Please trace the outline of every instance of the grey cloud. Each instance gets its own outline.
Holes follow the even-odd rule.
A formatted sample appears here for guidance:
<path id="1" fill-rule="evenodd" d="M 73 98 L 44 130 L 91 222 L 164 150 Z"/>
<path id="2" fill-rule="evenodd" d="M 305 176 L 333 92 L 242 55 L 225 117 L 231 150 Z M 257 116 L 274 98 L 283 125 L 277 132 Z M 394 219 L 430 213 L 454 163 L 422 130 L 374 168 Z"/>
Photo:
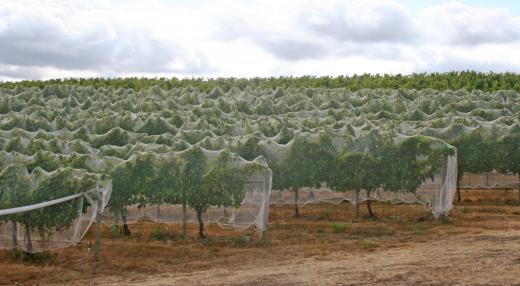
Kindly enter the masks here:
<path id="1" fill-rule="evenodd" d="M 207 59 L 190 55 L 177 45 L 151 37 L 149 32 L 130 27 L 118 26 L 113 24 L 92 19 L 73 27 L 67 26 L 72 22 L 63 20 L 54 15 L 37 15 L 33 13 L 26 14 L 15 11 L 3 10 L 0 15 L 0 64 L 23 67 L 48 67 L 67 70 L 84 70 L 103 71 L 110 70 L 121 73 L 140 72 L 150 73 L 165 72 L 177 72 L 198 73 L 206 71 Z M 183 63 L 183 68 L 171 68 L 170 63 L 179 61 Z M 6 77 L 9 71 L 4 70 L 0 72 Z"/>
<path id="2" fill-rule="evenodd" d="M 45 72 L 42 68 L 38 67 L 13 66 L 6 65 L 0 64 L 0 78 L 15 79 L 36 79 L 45 77 Z"/>
<path id="3" fill-rule="evenodd" d="M 289 60 L 298 60 L 311 58 L 315 59 L 327 56 L 330 52 L 325 48 L 318 44 L 310 42 L 298 40 L 284 39 L 276 39 L 272 40 L 268 40 L 260 41 L 259 44 L 265 49 L 277 57 L 282 59 Z"/>
<path id="4" fill-rule="evenodd" d="M 355 53 L 360 55 L 378 58 L 388 58 L 399 54 L 398 50 L 380 45 L 389 42 L 407 42 L 412 38 L 413 32 L 411 18 L 402 7 L 390 1 L 386 2 L 379 2 L 367 1 L 362 4 L 353 6 L 354 1 L 337 1 L 326 9 L 321 9 L 324 5 L 319 4 L 305 5 L 286 15 L 294 20 L 294 33 L 281 31 L 275 26 L 270 25 L 262 26 L 253 26 L 244 15 L 231 13 L 218 20 L 216 27 L 215 40 L 248 40 L 281 60 L 293 61 L 312 59 L 320 59 L 325 57 L 351 55 Z M 360 21 L 359 13 L 369 12 L 367 16 L 371 21 Z"/>
<path id="5" fill-rule="evenodd" d="M 312 58 L 314 59 L 323 57 L 329 54 L 329 50 L 312 39 L 299 39 L 293 36 L 267 31 L 263 31 L 251 26 L 243 19 L 239 17 L 234 18 L 228 17 L 219 21 L 215 35 L 215 40 L 222 40 L 231 41 L 245 39 L 252 42 L 279 59 L 292 61 Z"/>
<path id="6" fill-rule="evenodd" d="M 362 56 L 367 58 L 389 60 L 397 60 L 402 59 L 407 57 L 403 49 L 404 46 L 398 43 L 394 43 L 390 45 L 383 43 L 363 43 L 363 44 L 348 42 L 341 42 L 337 44 L 338 48 L 334 50 L 335 55 L 342 56 Z"/>
<path id="7" fill-rule="evenodd" d="M 326 36 L 334 38 L 341 41 L 346 41 L 367 43 L 382 42 L 406 42 L 412 39 L 414 32 L 411 18 L 403 8 L 392 2 L 375 2 L 372 6 L 370 1 L 360 1 L 355 4 L 351 1 L 337 3 L 333 9 L 320 9 L 320 7 L 311 7 L 300 12 L 300 22 L 314 34 L 321 37 Z"/>

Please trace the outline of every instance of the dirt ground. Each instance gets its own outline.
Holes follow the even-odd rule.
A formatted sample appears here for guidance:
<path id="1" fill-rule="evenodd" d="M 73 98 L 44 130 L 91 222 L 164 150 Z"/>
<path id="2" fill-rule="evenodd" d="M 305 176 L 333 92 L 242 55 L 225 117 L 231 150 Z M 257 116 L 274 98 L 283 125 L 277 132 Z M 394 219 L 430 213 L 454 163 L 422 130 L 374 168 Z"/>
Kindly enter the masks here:
<path id="1" fill-rule="evenodd" d="M 209 239 L 203 242 L 197 240 L 195 226 L 191 230 L 192 237 L 186 242 L 179 238 L 179 226 L 142 222 L 131 225 L 132 238 L 112 238 L 108 228 L 103 231 L 102 262 L 95 268 L 84 244 L 59 251 L 54 260 L 43 265 L 10 259 L 7 252 L 0 254 L 0 284 L 43 285 L 273 285 L 513 285 L 520 285 L 520 209 L 517 191 L 463 190 L 462 201 L 454 208 L 447 220 L 436 220 L 426 217 L 428 212 L 420 206 L 377 203 L 373 206 L 378 219 L 364 219 L 358 223 L 353 222 L 354 209 L 350 204 L 330 205 L 308 205 L 301 209 L 303 218 L 294 219 L 292 206 L 271 206 L 269 232 L 266 238 L 253 237 L 250 242 L 242 239 L 253 232 L 224 231 L 215 226 L 208 228 Z M 90 232 L 85 239 L 85 243 L 93 239 Z"/>
<path id="2" fill-rule="evenodd" d="M 98 279 L 91 282 L 95 285 L 374 285 L 495 285 L 520 284 L 520 230 L 511 231 L 491 231 L 484 234 L 456 235 L 437 241 L 431 241 L 382 250 L 369 253 L 356 254 L 340 252 L 319 258 L 310 258 L 275 261 L 268 263 L 250 263 L 227 269 L 216 268 L 210 270 L 179 274 L 160 275 L 129 281 Z"/>

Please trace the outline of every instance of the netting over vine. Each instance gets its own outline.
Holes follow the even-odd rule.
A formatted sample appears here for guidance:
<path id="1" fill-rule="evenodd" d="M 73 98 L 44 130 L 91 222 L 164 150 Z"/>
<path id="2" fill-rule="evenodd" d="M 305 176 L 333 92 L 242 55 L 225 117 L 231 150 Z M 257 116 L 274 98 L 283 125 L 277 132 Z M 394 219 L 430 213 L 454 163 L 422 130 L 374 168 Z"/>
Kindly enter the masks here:
<path id="1" fill-rule="evenodd" d="M 520 127 L 518 117 L 520 98 L 515 91 L 502 91 L 493 93 L 456 91 L 381 89 L 350 91 L 346 89 L 301 88 L 271 89 L 231 88 L 226 94 L 217 88 L 208 93 L 189 88 L 164 90 L 158 87 L 140 90 L 49 85 L 44 88 L 0 89 L 0 166 L 3 170 L 12 164 L 23 164 L 29 172 L 39 168 L 51 172 L 64 167 L 83 169 L 91 173 L 110 175 L 113 179 L 114 192 L 109 205 L 112 217 L 128 221 L 141 216 L 166 221 L 193 220 L 218 223 L 224 227 L 242 228 L 252 223 L 260 229 L 265 228 L 265 221 L 257 222 L 267 211 L 261 209 L 269 199 L 254 199 L 256 206 L 245 208 L 250 191 L 254 193 L 261 188 L 264 195 L 269 188 L 271 177 L 265 175 L 266 170 L 272 169 L 272 188 L 298 194 L 297 203 L 346 199 L 354 203 L 370 199 L 421 203 L 428 206 L 435 215 L 445 214 L 451 206 L 454 184 L 466 173 L 484 173 L 493 171 L 516 174 L 520 173 Z M 308 191 L 316 186 L 327 187 L 321 191 Z M 274 191 L 271 201 L 280 200 Z M 244 215 L 248 208 L 256 215 Z M 258 171 L 250 171 L 250 166 L 258 166 Z"/>
<path id="2" fill-rule="evenodd" d="M 480 188 L 489 189 L 513 189 L 519 188 L 520 185 L 519 176 L 511 173 L 503 174 L 495 171 L 477 174 L 473 173 L 467 173 L 463 175 L 459 181 L 458 188 L 465 189 L 476 189 Z"/>
<path id="3" fill-rule="evenodd" d="M 104 215 L 105 223 L 115 226 L 132 222 L 142 219 L 164 222 L 183 222 L 216 223 L 224 228 L 245 229 L 254 225 L 261 234 L 267 229 L 267 223 L 272 177 L 272 173 L 263 157 L 259 157 L 252 161 L 248 161 L 229 151 L 210 151 L 195 146 L 184 151 L 171 153 L 142 155 L 130 158 L 128 162 L 115 169 L 113 173 L 115 186 L 114 198 L 109 205 L 112 212 Z M 138 189 L 145 190 L 135 197 Z M 147 175 L 143 170 L 151 173 Z"/>
<path id="4" fill-rule="evenodd" d="M 46 172 L 39 167 L 29 173 L 24 165 L 18 164 L 11 164 L 0 173 L 0 249 L 22 249 L 27 252 L 37 252 L 61 248 L 78 243 L 82 238 L 93 222 L 97 212 L 103 212 L 110 198 L 111 192 L 111 181 L 109 177 L 70 168 L 61 168 L 51 172 Z"/>

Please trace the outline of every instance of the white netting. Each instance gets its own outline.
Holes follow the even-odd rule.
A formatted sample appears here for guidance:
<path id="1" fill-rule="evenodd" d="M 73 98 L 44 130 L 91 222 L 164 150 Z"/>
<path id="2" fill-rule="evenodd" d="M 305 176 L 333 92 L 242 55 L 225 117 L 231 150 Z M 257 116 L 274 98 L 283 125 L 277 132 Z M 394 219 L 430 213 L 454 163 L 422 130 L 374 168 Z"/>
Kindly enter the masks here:
<path id="1" fill-rule="evenodd" d="M 15 248 L 30 252 L 46 251 L 66 247 L 78 243 L 92 224 L 98 211 L 102 212 L 107 205 L 112 189 L 110 179 L 97 175 L 74 169 L 60 169 L 49 173 L 36 169 L 30 175 L 22 165 L 11 165 L 2 172 L 2 189 L 0 197 L 0 245 L 0 249 L 11 249 Z M 19 172 L 11 172 L 15 169 Z"/>
<path id="2" fill-rule="evenodd" d="M 462 189 L 477 189 L 479 188 L 492 189 L 499 188 L 497 189 L 519 188 L 519 179 L 518 175 L 512 174 L 503 174 L 495 171 L 478 174 L 470 173 L 464 174 L 459 181 L 458 187 Z"/>
<path id="3" fill-rule="evenodd" d="M 451 210 L 453 198 L 456 192 L 457 176 L 457 161 L 456 156 L 448 156 L 442 173 L 427 179 L 413 192 L 401 190 L 402 191 L 387 191 L 382 188 L 378 188 L 369 193 L 371 200 L 399 203 L 419 204 L 424 205 L 429 208 L 436 218 L 447 213 Z M 303 206 L 307 204 L 320 203 L 325 203 L 338 204 L 347 201 L 354 205 L 360 203 L 367 201 L 369 199 L 367 191 L 362 189 L 357 197 L 355 191 L 338 192 L 324 186 L 319 188 L 303 188 L 299 190 L 297 197 L 293 191 L 287 191 L 273 190 L 271 193 L 271 204 L 298 204 Z"/>
<path id="4" fill-rule="evenodd" d="M 180 201 L 176 204 L 156 203 L 146 194 L 138 201 L 146 203 L 133 204 L 126 206 L 120 206 L 114 205 L 103 214 L 105 224 L 109 225 L 131 223 L 141 219 L 172 223 L 187 222 L 215 223 L 224 228 L 245 229 L 253 225 L 261 233 L 267 229 L 267 223 L 272 176 L 272 172 L 268 167 L 264 159 L 260 157 L 253 161 L 247 161 L 233 154 L 236 160 L 231 163 L 237 167 L 236 171 L 249 168 L 246 179 L 241 183 L 243 199 L 232 206 L 217 205 L 209 203 L 199 219 L 195 210 L 196 206 L 189 203 L 187 198 L 185 208 Z M 216 164 L 225 152 L 200 149 L 208 161 L 210 168 L 201 175 L 201 182 L 192 182 L 192 184 L 200 184 L 215 170 L 220 169 L 221 165 Z M 182 159 L 186 152 L 157 155 L 168 160 Z M 179 189 L 173 188 L 167 190 L 167 193 L 176 193 Z M 152 191 L 152 195 L 157 194 L 160 190 Z M 213 196 L 210 192 L 207 196 Z M 113 215 L 117 215 L 115 221 Z"/>
<path id="5" fill-rule="evenodd" d="M 428 206 L 436 216 L 444 214 L 451 208 L 457 164 L 462 173 L 495 171 L 518 173 L 517 143 L 520 137 L 520 123 L 518 116 L 520 97 L 516 92 L 504 91 L 491 93 L 456 91 L 375 89 L 352 92 L 344 88 L 330 89 L 319 88 L 297 89 L 233 89 L 226 93 L 216 89 L 209 93 L 190 88 L 163 90 L 159 86 L 140 90 L 50 85 L 43 89 L 35 88 L 0 89 L 0 169 L 5 170 L 10 164 L 22 164 L 31 170 L 41 168 L 49 172 L 61 167 L 84 169 L 91 173 L 111 174 L 115 190 L 108 206 L 110 211 L 127 209 L 125 219 L 130 221 L 145 216 L 154 220 L 177 222 L 184 216 L 178 206 L 183 199 L 187 205 L 186 220 L 194 220 L 193 210 L 198 208 L 202 221 L 219 223 L 222 227 L 243 228 L 253 223 L 261 231 L 265 226 L 269 200 L 293 202 L 294 198 L 290 192 L 270 195 L 271 175 L 255 183 L 256 174 L 250 174 L 242 188 L 237 184 L 216 184 L 217 178 L 234 177 L 215 165 L 223 153 L 231 154 L 233 158 L 225 168 L 241 174 L 242 170 L 256 165 L 263 174 L 272 170 L 272 188 L 279 190 L 300 189 L 298 203 L 351 201 L 356 202 L 367 200 L 366 191 L 362 187 L 358 199 L 349 188 L 361 188 L 341 179 L 363 175 L 378 186 L 371 186 L 371 199 L 388 201 L 421 203 Z M 374 175 L 384 170 L 383 178 L 367 177 L 365 167 L 356 169 L 346 164 L 341 165 L 348 175 L 336 171 L 337 159 L 349 155 L 380 163 L 380 168 L 370 169 Z M 509 179 L 489 174 L 484 185 L 476 179 L 461 182 L 460 186 L 509 186 Z M 338 185 L 330 184 L 331 189 L 311 190 L 315 186 L 331 182 L 330 174 Z M 190 160 L 183 155 L 202 152 L 198 159 Z M 196 170 L 199 162 L 201 171 L 188 174 L 186 170 Z M 194 196 L 189 198 L 178 191 L 185 191 Z M 261 155 L 266 161 L 253 162 Z M 235 190 L 228 194 L 226 188 Z"/>

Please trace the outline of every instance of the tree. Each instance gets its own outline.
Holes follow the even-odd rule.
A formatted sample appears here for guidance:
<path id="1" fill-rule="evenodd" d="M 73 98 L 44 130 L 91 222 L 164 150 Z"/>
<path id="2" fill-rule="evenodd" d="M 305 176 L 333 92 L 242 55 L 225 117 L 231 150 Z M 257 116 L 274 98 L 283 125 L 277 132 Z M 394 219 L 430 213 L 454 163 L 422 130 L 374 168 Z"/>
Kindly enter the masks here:
<path id="1" fill-rule="evenodd" d="M 359 220 L 360 191 L 363 189 L 368 190 L 372 190 L 379 186 L 379 182 L 374 179 L 372 170 L 377 167 L 376 162 L 372 155 L 365 152 L 347 152 L 337 159 L 336 164 L 336 171 L 333 176 L 329 179 L 329 185 L 333 190 L 343 192 L 350 191 L 354 191 L 356 196 L 355 206 L 355 213 L 356 221 Z M 371 213 L 371 209 L 369 206 L 369 210 Z"/>
<path id="2" fill-rule="evenodd" d="M 432 178 L 442 172 L 446 165 L 448 157 L 455 154 L 455 148 L 440 140 L 434 138 L 423 136 L 414 136 L 401 139 L 401 142 L 392 147 L 392 144 L 387 150 L 389 155 L 385 158 L 389 164 L 384 169 L 385 171 L 382 180 L 384 189 L 393 192 L 415 193 L 421 184 L 428 178 Z"/>
<path id="3" fill-rule="evenodd" d="M 268 154 L 268 164 L 273 171 L 273 188 L 281 190 L 288 189 L 294 193 L 294 203 L 295 217 L 300 217 L 299 204 L 299 191 L 304 187 L 316 187 L 327 181 L 328 177 L 334 170 L 334 159 L 337 155 L 337 148 L 333 145 L 332 140 L 327 134 L 321 134 L 318 136 L 310 136 L 306 134 L 293 137 L 293 141 L 288 144 L 288 149 L 285 154 L 279 154 L 282 158 L 277 158 L 272 155 Z"/>
<path id="4" fill-rule="evenodd" d="M 243 200 L 245 195 L 244 185 L 247 181 L 249 175 L 245 168 L 239 166 L 230 151 L 223 151 L 216 160 L 212 163 L 208 172 L 204 177 L 202 184 L 197 187 L 192 189 L 193 193 L 188 196 L 188 203 L 191 208 L 195 209 L 199 226 L 199 238 L 205 238 L 204 224 L 202 216 L 210 206 L 239 207 Z"/>
<path id="5" fill-rule="evenodd" d="M 294 192 L 294 203 L 295 217 L 300 217 L 299 206 L 299 190 L 303 187 L 308 187 L 315 186 L 317 182 L 317 169 L 315 163 L 316 156 L 311 155 L 319 148 L 318 144 L 309 142 L 302 136 L 298 136 L 293 139 L 294 141 L 290 144 L 289 149 L 285 158 L 280 165 L 281 169 L 278 173 L 275 168 L 273 173 L 278 177 L 276 179 L 279 183 L 278 187 L 282 189 L 288 189 Z"/>
<path id="6" fill-rule="evenodd" d="M 154 166 L 155 158 L 152 153 L 137 153 L 134 157 L 118 165 L 110 172 L 113 179 L 113 189 L 109 206 L 113 212 L 114 218 L 113 232 L 116 238 L 118 235 L 118 224 L 119 212 L 123 221 L 122 234 L 126 236 L 130 234 L 126 219 L 127 210 L 127 206 L 137 203 L 146 204 L 144 194 L 149 193 L 156 179 L 156 167 Z"/>
<path id="7" fill-rule="evenodd" d="M 94 189 L 98 180 L 96 175 L 75 169 L 69 168 L 60 168 L 57 171 L 50 173 L 41 180 L 32 194 L 34 203 L 45 202 Z M 46 207 L 34 210 L 34 216 L 30 222 L 24 221 L 28 233 L 33 228 L 37 230 L 42 242 L 47 242 L 51 241 L 55 232 L 61 230 L 69 228 L 75 221 L 85 210 L 82 197 L 76 199 Z"/>
<path id="8" fill-rule="evenodd" d="M 490 140 L 482 130 L 477 130 L 467 134 L 462 135 L 450 143 L 457 148 L 458 169 L 457 178 L 457 200 L 461 202 L 461 196 L 459 187 L 459 182 L 463 175 L 468 172 L 479 174 L 493 171 L 498 164 L 499 160 L 497 150 L 501 150 L 504 151 L 514 158 L 514 153 L 509 152 L 514 150 L 515 143 L 506 138 L 500 144 L 501 148 L 497 148 L 497 145 Z M 499 169 L 504 169 L 509 170 L 511 166 L 506 165 L 502 167 L 498 166 Z"/>
<path id="9" fill-rule="evenodd" d="M 1 195 L 0 202 L 0 208 L 11 208 L 35 204 L 50 201 L 92 189 L 97 181 L 96 175 L 69 168 L 61 168 L 51 173 L 47 173 L 38 167 L 29 175 L 24 165 L 15 164 L 8 167 L 1 173 L 2 184 L 0 190 Z M 29 211 L 4 216 L 0 219 L 13 222 L 13 231 L 17 230 L 17 224 L 23 226 L 25 234 L 26 249 L 29 253 L 33 252 L 33 239 L 30 233 L 37 231 L 42 245 L 51 241 L 55 232 L 65 229 L 71 226 L 84 210 L 82 198 L 72 200 Z M 13 232 L 13 255 L 17 244 L 17 238 Z"/>
<path id="10" fill-rule="evenodd" d="M 520 183 L 520 134 L 517 130 L 513 130 L 509 135 L 505 136 L 499 140 L 498 144 L 495 148 L 499 151 L 497 160 L 498 170 L 503 173 L 511 172 L 517 175 Z M 520 203 L 520 185 L 519 187 L 519 205 Z"/>
<path id="11" fill-rule="evenodd" d="M 27 204 L 30 200 L 32 187 L 30 178 L 26 168 L 20 164 L 12 164 L 5 168 L 0 174 L 0 209 L 5 209 L 17 207 Z M 3 223 L 11 222 L 12 226 L 12 239 L 13 241 L 12 250 L 13 257 L 17 257 L 17 246 L 18 220 L 21 220 L 21 216 L 17 214 L 0 216 L 0 222 L 5 222 Z"/>
<path id="12" fill-rule="evenodd" d="M 182 187 L 181 182 L 182 178 L 181 173 L 181 161 L 179 158 L 168 156 L 159 158 L 156 174 L 155 189 L 149 189 L 150 192 L 146 193 L 147 200 L 151 204 L 156 204 L 158 213 L 160 212 L 159 205 L 163 203 L 170 204 L 175 204 L 182 203 L 181 199 L 181 191 Z"/>
<path id="13" fill-rule="evenodd" d="M 206 156 L 199 147 L 192 147 L 184 152 L 181 156 L 181 180 L 179 202 L 182 203 L 183 214 L 182 231 L 182 235 L 185 240 L 187 236 L 187 216 L 186 209 L 187 205 L 191 205 L 196 206 L 198 202 L 200 193 L 202 193 L 201 188 L 203 188 L 202 183 L 208 168 L 208 164 Z"/>

